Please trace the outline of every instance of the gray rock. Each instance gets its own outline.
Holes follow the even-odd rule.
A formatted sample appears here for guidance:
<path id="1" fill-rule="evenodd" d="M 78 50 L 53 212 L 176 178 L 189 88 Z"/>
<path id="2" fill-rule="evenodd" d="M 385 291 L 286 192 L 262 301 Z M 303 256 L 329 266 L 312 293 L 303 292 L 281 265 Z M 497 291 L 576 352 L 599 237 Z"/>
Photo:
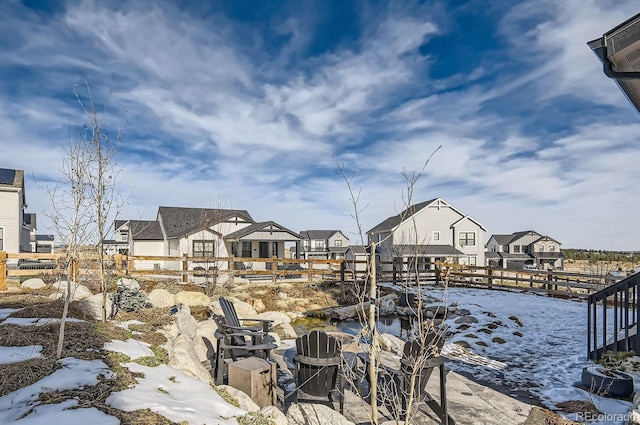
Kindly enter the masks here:
<path id="1" fill-rule="evenodd" d="M 103 298 L 102 293 L 98 293 L 82 300 L 78 304 L 84 313 L 95 320 L 102 320 L 102 308 Z M 113 304 L 111 298 L 107 296 L 106 303 L 106 315 L 108 319 L 113 313 Z"/>
<path id="2" fill-rule="evenodd" d="M 175 322 L 178 327 L 180 334 L 186 337 L 192 341 L 196 337 L 197 331 L 197 323 L 194 317 L 190 314 L 190 310 L 188 306 L 180 303 L 178 312 L 175 315 Z"/>
<path id="3" fill-rule="evenodd" d="M 274 425 L 288 425 L 288 421 L 286 416 L 284 413 L 274 406 L 265 406 L 259 411 L 262 415 L 269 419 L 270 422 Z"/>
<path id="4" fill-rule="evenodd" d="M 46 285 L 42 279 L 38 278 L 32 278 L 25 280 L 21 285 L 21 287 L 31 289 L 39 289 L 45 287 L 46 287 Z"/>
<path id="5" fill-rule="evenodd" d="M 466 316 L 462 316 L 456 319 L 455 322 L 457 324 L 471 324 L 478 323 L 478 318 L 477 320 L 474 316 L 468 315 Z"/>
<path id="6" fill-rule="evenodd" d="M 250 396 L 239 390 L 233 387 L 226 385 L 220 385 L 217 387 L 224 390 L 237 400 L 239 404 L 239 408 L 251 412 L 256 412 L 260 411 L 260 407 L 250 398 Z"/>
<path id="7" fill-rule="evenodd" d="M 71 300 L 74 301 L 82 300 L 90 297 L 94 294 L 85 286 L 80 284 L 73 285 L 72 283 L 71 288 Z M 58 291 L 57 292 L 48 296 L 52 299 L 57 299 L 62 298 L 66 295 L 67 291 L 67 281 L 61 281 L 54 284 L 54 288 Z"/>
<path id="8" fill-rule="evenodd" d="M 179 335 L 173 342 L 170 352 L 169 359 L 169 366 L 179 369 L 187 375 L 206 383 L 212 383 L 213 381 L 209 371 L 204 367 L 199 359 L 192 342 L 193 341 L 184 335 Z"/>
<path id="9" fill-rule="evenodd" d="M 338 412 L 325 405 L 319 404 L 302 404 L 294 403 L 289 408 L 286 415 L 289 425 L 325 425 L 329 424 L 334 425 L 354 425 L 354 423 L 348 420 Z"/>
<path id="10" fill-rule="evenodd" d="M 137 280 L 129 278 L 119 278 L 117 282 L 117 287 L 121 287 L 129 289 L 136 291 L 140 289 L 140 286 Z"/>

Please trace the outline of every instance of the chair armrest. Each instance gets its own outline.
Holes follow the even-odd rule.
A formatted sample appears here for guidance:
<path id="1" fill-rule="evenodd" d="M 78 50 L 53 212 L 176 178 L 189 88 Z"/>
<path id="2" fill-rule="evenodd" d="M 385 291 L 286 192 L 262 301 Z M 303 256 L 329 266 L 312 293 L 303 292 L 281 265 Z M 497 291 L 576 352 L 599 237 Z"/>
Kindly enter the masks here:
<path id="1" fill-rule="evenodd" d="M 272 320 L 267 319 L 249 318 L 246 318 L 242 319 L 238 319 L 241 321 L 246 321 L 257 322 L 262 323 L 262 328 L 264 332 L 268 332 L 271 328 L 274 321 Z"/>

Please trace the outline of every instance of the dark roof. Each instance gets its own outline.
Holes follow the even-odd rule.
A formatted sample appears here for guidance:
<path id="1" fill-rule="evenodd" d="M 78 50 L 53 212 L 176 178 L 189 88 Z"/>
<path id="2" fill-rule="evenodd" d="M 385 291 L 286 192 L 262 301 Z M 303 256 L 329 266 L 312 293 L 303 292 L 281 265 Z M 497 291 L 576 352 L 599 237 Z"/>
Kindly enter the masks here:
<path id="1" fill-rule="evenodd" d="M 393 249 L 393 255 L 404 256 L 416 255 L 421 256 L 440 256 L 444 255 L 451 256 L 464 255 L 464 253 L 458 250 L 451 245 L 434 245 L 431 244 L 427 245 L 423 245 L 405 246 Z"/>
<path id="2" fill-rule="evenodd" d="M 209 227 L 236 216 L 241 217 L 247 221 L 253 223 L 254 221 L 250 215 L 246 210 L 217 209 L 205 208 L 171 207 L 159 206 L 157 217 L 161 222 L 168 238 L 177 238 L 185 236 L 205 227 Z"/>
<path id="3" fill-rule="evenodd" d="M 537 235 L 541 236 L 539 233 L 533 230 L 526 230 L 528 231 L 524 231 L 514 232 L 510 241 L 508 242 L 510 243 L 514 242 L 522 237 L 527 235 L 530 233 L 534 233 Z"/>
<path id="4" fill-rule="evenodd" d="M 364 254 L 368 252 L 368 247 L 361 245 L 352 245 L 348 247 L 347 251 L 351 251 L 354 254 Z"/>
<path id="5" fill-rule="evenodd" d="M 542 240 L 547 239 L 557 243 L 557 244 L 561 245 L 562 244 L 558 241 L 548 236 L 541 236 L 541 237 L 533 242 L 534 243 L 536 243 Z"/>
<path id="6" fill-rule="evenodd" d="M 235 232 L 233 232 L 225 236 L 224 239 L 236 239 L 241 238 L 250 234 L 257 231 L 264 230 L 267 226 L 271 225 L 278 228 L 277 230 L 286 232 L 290 234 L 293 238 L 291 239 L 301 239 L 300 235 L 272 221 L 254 223 L 250 225 Z"/>
<path id="7" fill-rule="evenodd" d="M 427 206 L 439 198 L 435 198 L 430 200 L 426 201 L 410 206 L 406 209 L 397 215 L 388 218 L 371 229 L 367 232 L 368 234 L 375 233 L 379 233 L 387 231 L 390 231 L 401 223 L 402 221 L 407 219 Z"/>
<path id="8" fill-rule="evenodd" d="M 493 238 L 495 239 L 498 244 L 503 245 L 508 245 L 511 240 L 513 235 L 499 235 L 495 234 L 497 235 L 492 235 L 490 239 Z"/>
<path id="9" fill-rule="evenodd" d="M 116 230 L 121 227 L 128 222 L 130 221 L 128 220 L 114 220 L 114 230 Z"/>
<path id="10" fill-rule="evenodd" d="M 498 255 L 503 258 L 514 259 L 520 259 L 525 260 L 533 258 L 533 257 L 526 253 L 517 253 L 499 252 Z"/>
<path id="11" fill-rule="evenodd" d="M 38 233 L 36 236 L 36 240 L 39 241 L 54 241 L 54 235 L 42 235 L 44 234 L 38 235 Z"/>
<path id="12" fill-rule="evenodd" d="M 158 221 L 141 220 L 129 220 L 129 230 L 133 240 L 164 240 L 164 238 L 160 224 Z"/>
<path id="13" fill-rule="evenodd" d="M 300 232 L 300 236 L 304 239 L 313 240 L 326 240 L 330 238 L 334 234 L 341 231 L 337 230 L 306 230 Z"/>

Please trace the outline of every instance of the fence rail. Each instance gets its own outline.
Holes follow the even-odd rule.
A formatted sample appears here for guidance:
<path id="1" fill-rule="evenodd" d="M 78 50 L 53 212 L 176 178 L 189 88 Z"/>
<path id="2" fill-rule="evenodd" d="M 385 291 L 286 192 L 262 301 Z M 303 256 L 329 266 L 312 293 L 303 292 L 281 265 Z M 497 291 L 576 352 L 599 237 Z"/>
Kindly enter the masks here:
<path id="1" fill-rule="evenodd" d="M 254 258 L 242 257 L 195 257 L 186 255 L 174 256 L 139 256 L 116 255 L 106 257 L 109 270 L 116 275 L 174 277 L 186 282 L 194 278 L 209 278 L 223 274 L 251 279 L 269 279 L 273 281 L 298 277 L 311 281 L 316 278 L 345 282 L 365 279 L 367 272 L 367 261 L 319 259 Z M 583 298 L 611 284 L 605 277 L 560 271 L 533 271 L 511 270 L 485 266 L 478 266 L 443 263 L 413 263 L 409 261 L 378 262 L 379 268 L 376 273 L 381 281 L 412 284 L 417 281 L 428 283 L 447 283 L 453 286 L 468 286 L 490 288 L 518 288 L 548 293 L 552 295 Z M 7 279 L 51 273 L 60 273 L 64 271 L 64 254 L 23 253 L 10 254 L 0 251 L 0 290 L 6 290 Z M 98 272 L 97 255 L 82 255 L 74 269 L 79 275 Z"/>

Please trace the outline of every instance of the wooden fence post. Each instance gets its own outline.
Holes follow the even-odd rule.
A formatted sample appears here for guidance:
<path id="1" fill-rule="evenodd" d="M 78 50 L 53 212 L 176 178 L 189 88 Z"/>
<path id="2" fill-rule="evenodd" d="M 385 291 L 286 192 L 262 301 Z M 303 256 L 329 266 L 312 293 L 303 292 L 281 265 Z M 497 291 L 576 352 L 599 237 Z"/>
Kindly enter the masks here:
<path id="1" fill-rule="evenodd" d="M 79 274 L 79 263 L 77 259 L 76 258 L 72 258 L 71 261 L 71 270 L 73 278 L 75 282 L 78 282 Z"/>
<path id="2" fill-rule="evenodd" d="M 272 279 L 272 283 L 276 283 L 277 277 L 277 267 L 278 265 L 276 256 L 272 256 L 273 263 L 272 261 L 271 265 Z"/>
<path id="3" fill-rule="evenodd" d="M 188 259 L 188 254 L 184 253 L 186 254 L 183 254 L 182 267 L 182 281 L 183 283 L 187 283 L 188 281 L 188 273 L 187 275 L 188 268 L 188 264 L 187 257 Z"/>
<path id="4" fill-rule="evenodd" d="M 313 273 L 312 275 L 313 269 L 313 263 L 311 259 L 308 259 L 308 280 L 309 282 L 313 282 Z"/>
<path id="5" fill-rule="evenodd" d="M 6 291 L 7 287 L 6 285 L 7 271 L 6 263 L 7 259 L 7 255 L 5 251 L 0 251 L 0 291 Z"/>
<path id="6" fill-rule="evenodd" d="M 490 266 L 487 270 L 487 274 L 488 288 L 490 289 L 492 288 L 493 278 L 493 270 Z"/>
<path id="7" fill-rule="evenodd" d="M 346 263 L 346 260 L 342 258 L 342 262 L 340 264 L 340 280 L 343 284 L 345 280 Z"/>

